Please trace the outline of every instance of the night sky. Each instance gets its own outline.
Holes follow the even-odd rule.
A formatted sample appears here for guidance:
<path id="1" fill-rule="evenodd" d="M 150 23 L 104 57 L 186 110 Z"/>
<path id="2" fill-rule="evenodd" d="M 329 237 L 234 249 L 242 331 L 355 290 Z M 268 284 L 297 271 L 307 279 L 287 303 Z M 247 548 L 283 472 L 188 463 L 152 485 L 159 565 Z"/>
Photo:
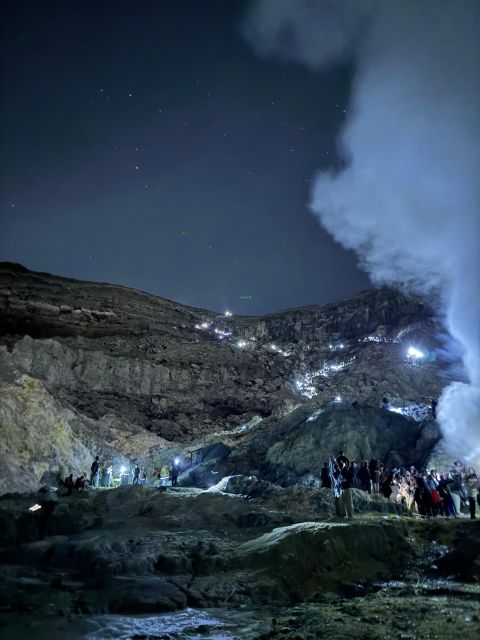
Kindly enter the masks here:
<path id="1" fill-rule="evenodd" d="M 77 278 L 123 284 L 198 307 L 248 314 L 269 313 L 283 308 L 336 301 L 370 286 L 367 276 L 357 268 L 355 258 L 334 242 L 308 210 L 309 193 L 316 170 L 339 166 L 334 144 L 348 109 L 352 70 L 348 64 L 316 75 L 300 65 L 258 58 L 239 33 L 239 24 L 248 4 L 242 0 L 81 0 L 10 0 L 2 3 L 2 55 L 0 259 L 20 262 L 29 268 Z"/>

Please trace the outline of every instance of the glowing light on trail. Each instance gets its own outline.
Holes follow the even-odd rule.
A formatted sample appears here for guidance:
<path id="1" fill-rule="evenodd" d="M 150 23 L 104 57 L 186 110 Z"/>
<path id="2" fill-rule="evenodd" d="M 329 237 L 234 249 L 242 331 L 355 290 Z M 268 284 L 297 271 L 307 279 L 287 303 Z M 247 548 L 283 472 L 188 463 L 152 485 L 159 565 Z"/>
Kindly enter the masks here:
<path id="1" fill-rule="evenodd" d="M 425 355 L 423 352 L 412 346 L 411 345 L 408 349 L 407 354 L 408 357 L 415 360 L 423 358 Z"/>

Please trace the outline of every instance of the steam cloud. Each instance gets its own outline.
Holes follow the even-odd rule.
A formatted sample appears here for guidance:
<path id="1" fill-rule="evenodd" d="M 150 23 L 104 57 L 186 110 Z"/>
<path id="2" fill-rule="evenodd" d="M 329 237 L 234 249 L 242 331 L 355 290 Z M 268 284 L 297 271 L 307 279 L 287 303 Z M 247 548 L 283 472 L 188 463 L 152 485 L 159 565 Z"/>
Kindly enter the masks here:
<path id="1" fill-rule="evenodd" d="M 387 283 L 441 298 L 441 308 L 451 335 L 464 347 L 463 360 L 470 383 L 455 382 L 444 389 L 437 412 L 447 445 L 454 454 L 472 461 L 480 461 L 480 185 L 479 175 L 480 159 L 480 3 L 473 0 L 257 0 L 243 26 L 244 35 L 258 53 L 304 63 L 314 70 L 353 59 L 356 69 L 346 124 L 337 142 L 346 166 L 338 172 L 321 173 L 316 179 L 310 207 L 337 241 L 356 252 L 375 283 Z"/>

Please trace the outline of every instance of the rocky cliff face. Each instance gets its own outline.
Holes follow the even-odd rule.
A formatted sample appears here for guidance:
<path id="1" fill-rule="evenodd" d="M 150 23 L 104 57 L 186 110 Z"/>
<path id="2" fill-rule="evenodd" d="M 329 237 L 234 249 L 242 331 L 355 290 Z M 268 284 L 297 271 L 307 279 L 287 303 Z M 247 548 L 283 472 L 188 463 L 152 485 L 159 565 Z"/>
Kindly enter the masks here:
<path id="1" fill-rule="evenodd" d="M 29 468 L 36 481 L 45 471 L 84 467 L 91 454 L 98 453 L 113 460 L 142 457 L 150 450 L 173 446 L 195 446 L 216 437 L 241 433 L 260 421 L 273 421 L 307 402 L 319 408 L 334 404 L 378 407 L 386 394 L 399 414 L 412 412 L 418 421 L 424 416 L 431 397 L 437 397 L 445 382 L 435 349 L 438 330 L 429 308 L 420 298 L 409 298 L 387 289 L 368 291 L 342 303 L 288 310 L 262 317 L 236 317 L 188 307 L 141 292 L 109 284 L 82 282 L 29 271 L 18 265 L 4 263 L 0 265 L 0 425 L 10 445 L 1 444 L 3 491 L 15 487 L 17 468 Z M 44 446 L 40 455 L 32 444 L 19 464 L 26 431 Z M 405 355 L 409 342 L 422 346 L 425 356 L 415 361 Z M 55 449 L 50 440 L 64 443 Z"/>

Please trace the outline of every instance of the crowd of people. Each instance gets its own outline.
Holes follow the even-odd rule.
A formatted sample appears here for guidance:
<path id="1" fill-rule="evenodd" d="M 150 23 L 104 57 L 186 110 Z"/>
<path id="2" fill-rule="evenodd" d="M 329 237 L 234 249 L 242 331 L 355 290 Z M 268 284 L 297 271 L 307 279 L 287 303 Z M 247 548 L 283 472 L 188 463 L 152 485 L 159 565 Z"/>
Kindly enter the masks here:
<path id="1" fill-rule="evenodd" d="M 91 465 L 90 474 L 84 473 L 75 479 L 72 473 L 64 479 L 62 483 L 67 495 L 71 495 L 74 492 L 82 491 L 89 487 L 97 488 L 100 484 L 100 474 L 101 470 L 99 456 L 96 456 Z M 131 485 L 145 485 L 147 481 L 147 473 L 145 468 L 135 464 L 132 473 L 121 473 L 116 482 L 122 484 L 130 484 L 130 474 L 132 477 Z M 103 469 L 102 486 L 107 487 L 115 486 L 113 475 L 113 468 L 111 465 Z"/>
<path id="2" fill-rule="evenodd" d="M 408 469 L 400 468 L 387 469 L 384 463 L 374 458 L 359 463 L 349 460 L 342 450 L 336 458 L 331 455 L 330 462 L 325 462 L 321 472 L 321 487 L 334 490 L 338 516 L 352 517 L 353 509 L 351 489 L 359 489 L 369 493 L 376 493 L 405 505 L 411 513 L 426 517 L 439 516 L 462 516 L 462 507 L 468 510 L 472 519 L 476 518 L 477 502 L 480 506 L 479 495 L 479 479 L 474 469 L 456 460 L 448 472 L 439 472 L 434 469 L 419 471 L 413 466 Z"/>
<path id="3" fill-rule="evenodd" d="M 476 518 L 477 501 L 480 507 L 479 479 L 474 469 L 455 460 L 449 472 L 439 472 L 435 469 L 419 470 L 414 467 L 388 469 L 383 462 L 374 458 L 360 462 L 350 461 L 342 450 L 337 457 L 331 456 L 329 462 L 325 462 L 321 471 L 321 487 L 333 490 L 335 498 L 337 515 L 349 518 L 353 517 L 353 502 L 351 490 L 358 489 L 373 494 L 379 494 L 406 506 L 410 513 L 427 517 L 438 516 L 453 517 L 462 515 L 462 510 L 468 510 L 472 519 Z M 99 455 L 92 463 L 89 477 L 85 473 L 75 479 L 71 473 L 62 483 L 68 495 L 83 490 L 88 486 L 98 488 L 100 470 Z M 125 474 L 126 483 L 120 478 L 120 484 L 130 484 L 130 475 L 133 485 L 146 484 L 147 480 L 146 469 L 136 464 L 131 474 Z M 171 485 L 175 487 L 180 470 L 180 460 L 176 457 L 169 468 L 169 478 Z M 102 482 L 102 486 L 111 486 L 112 472 L 111 467 L 106 470 L 107 482 Z M 160 469 L 155 475 L 154 486 L 159 486 L 163 477 Z"/>

